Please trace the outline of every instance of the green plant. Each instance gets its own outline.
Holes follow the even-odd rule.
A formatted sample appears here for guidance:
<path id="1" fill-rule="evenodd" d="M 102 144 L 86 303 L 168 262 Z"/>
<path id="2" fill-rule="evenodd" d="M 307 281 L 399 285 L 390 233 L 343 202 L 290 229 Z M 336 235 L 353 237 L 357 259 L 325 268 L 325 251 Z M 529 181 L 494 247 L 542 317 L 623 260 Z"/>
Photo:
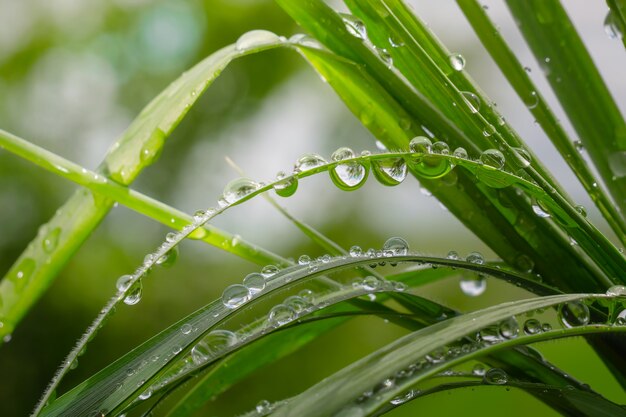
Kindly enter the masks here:
<path id="1" fill-rule="evenodd" d="M 163 402 L 171 405 L 164 415 L 184 417 L 263 366 L 270 365 L 353 318 L 368 315 L 384 318 L 407 331 L 406 335 L 356 361 L 298 395 L 273 404 L 261 402 L 250 415 L 378 415 L 433 392 L 485 385 L 524 391 L 565 415 L 626 415 L 625 409 L 545 360 L 530 343 L 583 335 L 618 383 L 626 388 L 625 330 L 626 260 L 614 243 L 587 220 L 584 208 L 577 206 L 467 74 L 462 56 L 450 53 L 401 0 L 344 0 L 352 15 L 340 15 L 321 1 L 277 0 L 278 4 L 312 36 L 296 35 L 287 40 L 267 31 L 251 31 L 189 70 L 150 103 L 116 143 L 95 173 L 8 133 L 0 132 L 1 147 L 82 185 L 17 260 L 0 285 L 0 335 L 7 336 L 117 201 L 174 229 L 136 271 L 117 280 L 117 292 L 63 363 L 34 414 L 43 416 L 147 414 Z M 218 205 L 190 216 L 128 188 L 142 170 L 156 161 L 169 135 L 212 81 L 237 57 L 282 47 L 299 52 L 388 151 L 358 154 L 340 147 L 328 162 L 314 153 L 297 160 L 295 170 L 266 185 L 242 177 L 228 184 Z M 476 252 L 463 259 L 453 252 L 442 258 L 412 253 L 403 239 L 391 237 L 380 250 L 345 249 L 277 206 L 299 229 L 328 253 L 317 259 L 302 257 L 295 263 L 207 224 L 215 217 L 272 189 L 282 198 L 294 194 L 301 179 L 327 172 L 340 190 L 360 189 L 370 174 L 385 186 L 395 186 L 412 174 L 479 238 L 492 248 L 503 261 L 487 262 Z M 558 0 L 506 1 L 537 59 L 543 63 L 548 80 L 601 177 L 597 179 L 485 12 L 475 0 L 457 0 L 470 23 L 511 84 L 585 188 L 622 246 L 626 241 L 626 123 Z M 118 305 L 138 303 L 142 294 L 142 281 L 155 267 L 172 263 L 177 256 L 178 244 L 187 237 L 202 240 L 266 267 L 225 289 L 223 297 L 177 322 L 57 399 L 54 390 Z M 421 286 L 460 275 L 467 295 L 478 295 L 484 288 L 486 275 L 519 286 L 533 295 L 467 313 L 421 295 Z M 610 0 L 615 31 L 624 27 L 624 3 Z M 406 265 L 401 273 L 373 268 Z"/>

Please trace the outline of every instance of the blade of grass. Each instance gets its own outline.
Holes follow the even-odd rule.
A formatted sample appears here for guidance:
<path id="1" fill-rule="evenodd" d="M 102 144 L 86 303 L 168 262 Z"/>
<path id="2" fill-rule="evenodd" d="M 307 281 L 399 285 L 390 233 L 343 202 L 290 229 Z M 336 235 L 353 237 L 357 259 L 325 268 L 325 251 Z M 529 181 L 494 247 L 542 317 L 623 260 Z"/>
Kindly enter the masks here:
<path id="1" fill-rule="evenodd" d="M 353 403 L 360 395 L 395 373 L 406 369 L 417 361 L 421 361 L 430 353 L 469 334 L 480 331 L 484 327 L 518 315 L 523 316 L 526 312 L 574 301 L 606 296 L 599 295 L 568 294 L 506 303 L 470 313 L 419 330 L 401 338 L 345 368 L 293 398 L 290 402 L 277 408 L 272 414 L 278 416 L 297 415 L 303 417 L 317 415 L 332 415 L 337 412 L 350 410 L 368 415 L 383 406 L 394 397 L 420 381 L 454 365 L 473 359 L 488 352 L 498 351 L 513 346 L 562 337 L 611 331 L 616 332 L 626 332 L 626 327 L 597 324 L 563 328 L 532 335 L 521 334 L 515 338 L 504 340 L 494 344 L 481 344 L 474 350 L 456 355 L 445 355 L 442 360 L 433 360 L 419 368 L 410 376 L 404 380 L 398 381 L 390 389 L 380 391 L 368 401 L 358 404 Z"/>
<path id="2" fill-rule="evenodd" d="M 110 210 L 115 201 L 98 196 L 81 188 L 64 204 L 42 229 L 55 232 L 54 246 L 46 242 L 49 237 L 44 233 L 35 237 L 10 269 L 0 284 L 0 297 L 3 301 L 0 311 L 0 341 L 10 333 L 35 302 L 50 285 L 59 272 Z M 276 37 L 275 41 L 258 44 L 252 48 L 239 50 L 233 44 L 216 52 L 184 74 L 148 104 L 122 136 L 113 146 L 98 170 L 98 174 L 108 177 L 124 185 L 130 184 L 141 171 L 157 159 L 167 138 L 202 93 L 228 64 L 232 59 L 282 45 L 283 41 Z"/>
<path id="3" fill-rule="evenodd" d="M 192 216 L 111 180 L 102 175 L 82 167 L 34 144 L 0 129 L 0 147 L 5 149 L 47 170 L 86 188 L 98 195 L 116 201 L 137 212 L 175 230 L 180 230 L 194 222 Z M 188 235 L 192 239 L 201 240 L 211 245 L 234 254 L 244 259 L 263 265 L 270 263 L 288 264 L 279 256 L 239 238 L 236 245 L 231 244 L 235 236 L 212 225 L 207 225 Z"/>
<path id="4" fill-rule="evenodd" d="M 457 0 L 457 3 L 481 41 L 511 85 L 555 146 L 623 244 L 626 244 L 626 224 L 622 213 L 618 212 L 602 186 L 598 185 L 594 175 L 555 116 L 528 74 L 513 52 L 502 37 L 485 10 L 476 0 Z"/>
<path id="5" fill-rule="evenodd" d="M 519 27 L 526 41 L 542 68 L 547 79 L 604 181 L 615 202 L 622 213 L 626 212 L 626 123 L 596 67 L 591 57 L 562 6 L 557 0 L 506 0 L 507 5 L 514 16 L 520 23 Z"/>

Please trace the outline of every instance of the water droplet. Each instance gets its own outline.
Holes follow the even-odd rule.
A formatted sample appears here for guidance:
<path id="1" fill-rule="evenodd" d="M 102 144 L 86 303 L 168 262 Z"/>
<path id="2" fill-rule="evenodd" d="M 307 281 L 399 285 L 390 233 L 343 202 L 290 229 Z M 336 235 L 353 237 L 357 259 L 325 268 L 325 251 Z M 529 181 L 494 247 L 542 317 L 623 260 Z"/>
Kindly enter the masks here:
<path id="1" fill-rule="evenodd" d="M 297 316 L 296 311 L 290 306 L 282 304 L 278 304 L 271 309 L 268 318 L 268 324 L 275 326 L 279 326 L 284 325 L 294 320 Z"/>
<path id="2" fill-rule="evenodd" d="M 389 68 L 391 68 L 393 64 L 393 60 L 391 55 L 386 49 L 382 48 L 375 47 L 375 50 L 378 56 L 385 65 Z"/>
<path id="3" fill-rule="evenodd" d="M 259 184 L 247 178 L 238 178 L 228 183 L 224 189 L 223 196 L 227 203 L 232 204 L 259 189 Z"/>
<path id="4" fill-rule="evenodd" d="M 272 406 L 270 402 L 266 400 L 262 400 L 256 405 L 255 409 L 258 414 L 262 415 L 267 413 L 271 411 L 272 410 Z"/>
<path id="5" fill-rule="evenodd" d="M 148 389 L 141 394 L 137 397 L 141 400 L 145 400 L 151 397 L 152 393 L 152 389 Z"/>
<path id="6" fill-rule="evenodd" d="M 523 148 L 517 147 L 518 148 L 513 148 L 515 159 L 516 164 L 523 168 L 530 166 L 532 158 L 531 158 L 530 154 L 527 150 Z"/>
<path id="7" fill-rule="evenodd" d="M 391 36 L 388 39 L 388 41 L 391 47 L 393 48 L 397 48 L 401 47 L 405 45 L 403 41 L 401 39 L 397 39 Z"/>
<path id="8" fill-rule="evenodd" d="M 568 328 L 580 326 L 588 324 L 590 317 L 590 313 L 588 308 L 586 304 L 580 301 L 574 301 L 563 304 L 559 308 L 559 316 L 563 325 Z"/>
<path id="9" fill-rule="evenodd" d="M 173 265 L 174 265 L 178 258 L 179 252 L 178 246 L 174 246 L 156 261 L 156 264 L 165 267 L 169 267 Z"/>
<path id="10" fill-rule="evenodd" d="M 538 320 L 534 319 L 529 319 L 525 321 L 524 326 L 524 333 L 528 335 L 539 334 L 542 330 L 541 324 Z"/>
<path id="11" fill-rule="evenodd" d="M 354 190 L 363 185 L 367 177 L 368 170 L 362 163 L 356 162 L 348 162 L 336 165 L 333 169 L 329 171 L 330 176 L 334 184 L 341 189 L 346 190 Z M 332 154 L 331 158 L 335 163 L 346 159 L 354 158 L 355 156 L 354 152 L 348 148 L 344 147 L 338 149 Z"/>
<path id="12" fill-rule="evenodd" d="M 298 314 L 303 312 L 310 306 L 310 302 L 300 296 L 296 295 L 292 296 L 286 298 L 283 303 L 284 304 L 290 307 Z"/>
<path id="13" fill-rule="evenodd" d="M 611 287 L 606 291 L 606 295 L 609 296 L 626 296 L 626 286 L 620 285 L 616 285 Z"/>
<path id="14" fill-rule="evenodd" d="M 499 333 L 503 338 L 508 339 L 513 339 L 517 337 L 519 333 L 519 324 L 515 317 L 511 317 L 499 323 Z"/>
<path id="15" fill-rule="evenodd" d="M 348 14 L 340 13 L 341 16 L 344 22 L 346 28 L 349 33 L 353 36 L 359 39 L 367 39 L 367 33 L 366 28 L 363 22 L 359 19 L 352 15 Z"/>
<path id="16" fill-rule="evenodd" d="M 488 384 L 495 385 L 502 385 L 507 384 L 508 380 L 508 376 L 504 370 L 497 368 L 492 368 L 487 371 L 484 376 L 484 382 Z"/>
<path id="17" fill-rule="evenodd" d="M 301 255 L 298 259 L 298 264 L 301 265 L 306 265 L 310 264 L 311 260 L 311 258 L 307 255 Z"/>
<path id="18" fill-rule="evenodd" d="M 281 40 L 280 39 L 279 36 L 272 32 L 265 30 L 254 30 L 243 34 L 238 39 L 235 46 L 236 50 L 241 51 L 245 51 L 254 48 L 258 48 L 271 45 Z"/>
<path id="19" fill-rule="evenodd" d="M 407 177 L 407 167 L 403 158 L 389 158 L 385 159 L 372 160 L 372 171 L 376 179 L 382 184 L 388 186 L 394 186 L 400 184 Z"/>
<path id="20" fill-rule="evenodd" d="M 486 370 L 483 364 L 482 363 L 478 363 L 474 365 L 472 369 L 472 374 L 478 376 L 484 376 L 486 372 Z"/>
<path id="21" fill-rule="evenodd" d="M 225 307 L 232 309 L 237 308 L 246 303 L 250 298 L 250 293 L 249 289 L 245 286 L 240 284 L 234 284 L 229 286 L 223 291 L 222 296 L 222 302 Z"/>
<path id="22" fill-rule="evenodd" d="M 432 144 L 431 140 L 429 138 L 422 136 L 417 136 L 410 141 L 409 147 L 411 152 L 416 153 L 420 153 L 427 154 L 431 152 Z"/>
<path id="23" fill-rule="evenodd" d="M 317 259 L 323 263 L 329 263 L 331 261 L 332 257 L 328 254 L 325 254 L 320 257 Z"/>
<path id="24" fill-rule="evenodd" d="M 615 12 L 613 10 L 609 10 L 605 18 L 604 23 L 604 28 L 605 32 L 610 39 L 619 39 L 623 38 L 623 33 L 619 19 Z"/>
<path id="25" fill-rule="evenodd" d="M 484 263 L 484 258 L 481 253 L 477 252 L 472 252 L 468 254 L 466 258 L 466 262 L 472 263 L 474 264 L 483 265 Z"/>
<path id="26" fill-rule="evenodd" d="M 187 323 L 181 326 L 181 333 L 187 335 L 191 333 L 193 329 L 192 325 Z"/>
<path id="27" fill-rule="evenodd" d="M 367 291 L 374 291 L 380 288 L 382 283 L 380 279 L 376 277 L 372 276 L 366 276 L 361 283 L 362 288 L 366 290 Z"/>
<path id="28" fill-rule="evenodd" d="M 141 281 L 136 281 L 126 296 L 123 301 L 126 305 L 134 305 L 140 302 L 140 301 L 142 297 L 142 286 Z"/>
<path id="29" fill-rule="evenodd" d="M 573 142 L 576 149 L 579 153 L 582 153 L 584 150 L 584 146 L 582 142 L 583 141 L 577 140 Z"/>
<path id="30" fill-rule="evenodd" d="M 436 141 L 436 142 L 432 144 L 432 148 L 431 149 L 432 153 L 444 155 L 448 155 L 450 150 L 448 144 L 442 141 Z"/>
<path id="31" fill-rule="evenodd" d="M 56 248 L 58 244 L 61 232 L 61 228 L 57 227 L 51 230 L 45 237 L 42 243 L 43 248 L 46 253 L 52 253 Z"/>
<path id="32" fill-rule="evenodd" d="M 177 233 L 173 232 L 168 232 L 166 236 L 166 241 L 170 243 L 172 243 L 176 241 L 177 237 Z"/>
<path id="33" fill-rule="evenodd" d="M 464 159 L 468 159 L 468 154 L 465 148 L 461 147 L 457 147 L 453 152 L 453 156 L 459 158 Z"/>
<path id="34" fill-rule="evenodd" d="M 297 177 L 293 176 L 287 176 L 283 171 L 277 172 L 276 179 L 280 181 L 274 184 L 273 188 L 277 195 L 284 197 L 288 197 L 294 194 L 298 187 L 298 181 Z"/>
<path id="35" fill-rule="evenodd" d="M 402 238 L 398 237 L 392 237 L 385 242 L 383 246 L 383 252 L 387 251 L 391 251 L 392 255 L 398 256 L 402 256 L 407 255 L 409 250 L 409 246 L 406 240 Z"/>
<path id="36" fill-rule="evenodd" d="M 353 257 L 361 257 L 363 252 L 360 246 L 352 246 L 349 251 L 350 256 Z"/>
<path id="37" fill-rule="evenodd" d="M 471 92 L 465 91 L 460 92 L 462 93 L 464 100 L 469 109 L 470 109 L 471 113 L 478 113 L 480 109 L 481 105 L 481 102 L 479 97 L 475 94 Z"/>
<path id="38" fill-rule="evenodd" d="M 551 217 L 550 213 L 543 207 L 542 206 L 538 199 L 531 206 L 534 213 L 538 216 L 542 218 L 547 218 Z"/>
<path id="39" fill-rule="evenodd" d="M 296 171 L 304 172 L 318 167 L 327 163 L 322 157 L 316 154 L 307 154 L 304 155 L 296 161 L 295 168 Z"/>
<path id="40" fill-rule="evenodd" d="M 479 341 L 486 344 L 492 344 L 500 342 L 502 339 L 498 325 L 491 325 L 482 329 L 478 332 L 477 339 Z"/>
<path id="41" fill-rule="evenodd" d="M 452 250 L 450 251 L 449 251 L 446 257 L 447 257 L 447 259 L 455 260 L 459 260 L 460 258 L 460 257 L 457 251 Z"/>
<path id="42" fill-rule="evenodd" d="M 536 92 L 532 91 L 525 99 L 525 103 L 528 109 L 532 109 L 536 108 L 539 102 L 539 98 Z"/>
<path id="43" fill-rule="evenodd" d="M 160 156 L 161 155 L 166 136 L 164 131 L 158 128 L 156 128 L 143 146 L 140 151 L 139 157 L 141 162 L 145 165 L 150 165 L 157 161 Z M 129 179 L 130 173 L 128 172 L 122 172 L 121 176 Z"/>
<path id="44" fill-rule="evenodd" d="M 279 272 L 279 268 L 277 266 L 273 265 L 268 265 L 264 267 L 263 267 L 261 271 L 261 273 L 266 279 L 271 277 L 278 273 Z"/>
<path id="45" fill-rule="evenodd" d="M 466 64 L 465 58 L 460 54 L 456 53 L 455 54 L 451 54 L 449 57 L 449 61 L 452 68 L 457 71 L 462 71 Z"/>
<path id="46" fill-rule="evenodd" d="M 414 398 L 419 392 L 420 391 L 413 390 L 409 390 L 409 391 L 402 395 L 394 397 L 391 401 L 390 399 L 390 404 L 397 405 L 399 405 L 407 402 Z"/>
<path id="47" fill-rule="evenodd" d="M 609 166 L 613 175 L 613 179 L 614 181 L 620 178 L 626 177 L 626 151 L 618 151 L 611 154 L 608 158 Z"/>
<path id="48" fill-rule="evenodd" d="M 212 357 L 215 357 L 219 355 L 229 348 L 235 345 L 238 341 L 237 335 L 229 330 L 218 329 L 210 332 L 199 342 L 191 349 L 191 356 L 194 363 L 200 365 L 204 363 Z"/>
<path id="49" fill-rule="evenodd" d="M 575 209 L 581 216 L 586 217 L 587 215 L 587 213 L 585 207 L 582 205 L 577 205 L 576 204 Z"/>
<path id="50" fill-rule="evenodd" d="M 485 278 L 481 276 L 473 276 L 471 277 L 463 278 L 460 282 L 460 288 L 464 294 L 468 296 L 475 297 L 480 295 L 485 292 L 487 286 L 487 282 Z"/>
<path id="51" fill-rule="evenodd" d="M 503 169 L 505 162 L 505 158 L 503 154 L 499 150 L 495 149 L 489 149 L 485 151 L 480 155 L 480 163 L 486 166 L 496 169 Z"/>
<path id="52" fill-rule="evenodd" d="M 552 330 L 552 326 L 548 323 L 543 323 L 541 327 L 541 328 L 543 332 L 547 332 Z"/>
<path id="53" fill-rule="evenodd" d="M 259 273 L 251 273 L 245 277 L 243 281 L 243 285 L 248 289 L 251 295 L 256 294 L 264 290 L 266 284 L 264 276 Z"/>
<path id="54" fill-rule="evenodd" d="M 312 37 L 305 34 L 300 33 L 294 35 L 289 38 L 290 43 L 311 48 L 316 49 L 324 49 L 323 45 L 316 39 Z"/>

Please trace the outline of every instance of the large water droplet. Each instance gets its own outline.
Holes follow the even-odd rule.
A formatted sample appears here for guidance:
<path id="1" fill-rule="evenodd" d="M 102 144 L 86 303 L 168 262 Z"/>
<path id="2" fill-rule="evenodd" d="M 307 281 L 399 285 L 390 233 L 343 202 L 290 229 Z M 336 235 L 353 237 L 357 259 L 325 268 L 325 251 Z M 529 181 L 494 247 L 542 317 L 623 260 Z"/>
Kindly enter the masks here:
<path id="1" fill-rule="evenodd" d="M 126 296 L 123 301 L 126 305 L 134 305 L 140 302 L 140 301 L 142 297 L 142 285 L 141 281 L 136 281 L 134 285 L 131 288 Z"/>
<path id="2" fill-rule="evenodd" d="M 605 18 L 604 23 L 604 29 L 606 33 L 610 39 L 619 39 L 623 38 L 623 33 L 622 29 L 621 24 L 617 15 L 613 10 L 609 10 Z"/>
<path id="3" fill-rule="evenodd" d="M 280 270 L 277 266 L 273 265 L 267 265 L 262 268 L 261 273 L 266 279 L 270 278 L 279 272 Z"/>
<path id="4" fill-rule="evenodd" d="M 466 260 L 467 262 L 480 265 L 484 264 L 484 258 L 481 253 L 477 252 L 472 252 L 467 255 Z"/>
<path id="5" fill-rule="evenodd" d="M 384 243 L 383 248 L 383 253 L 390 251 L 393 256 L 402 256 L 407 255 L 409 250 L 409 246 L 406 240 L 402 238 L 398 237 L 391 237 Z"/>
<path id="6" fill-rule="evenodd" d="M 497 368 L 492 368 L 486 372 L 483 379 L 485 383 L 493 385 L 505 385 L 508 381 L 508 376 L 504 370 Z"/>
<path id="7" fill-rule="evenodd" d="M 530 166 L 532 158 L 531 158 L 530 154 L 526 149 L 519 147 L 513 149 L 515 157 L 515 163 L 522 168 L 526 168 L 526 167 Z"/>
<path id="8" fill-rule="evenodd" d="M 390 158 L 386 159 L 372 160 L 372 171 L 376 179 L 382 184 L 388 186 L 394 186 L 400 184 L 407 177 L 407 167 L 403 158 Z"/>
<path id="9" fill-rule="evenodd" d="M 265 30 L 254 30 L 243 34 L 238 39 L 236 43 L 235 48 L 239 51 L 245 51 L 253 48 L 257 48 L 270 45 L 280 41 L 279 36 L 272 32 Z"/>
<path id="10" fill-rule="evenodd" d="M 524 333 L 528 335 L 539 334 L 542 330 L 541 324 L 538 320 L 534 319 L 529 319 L 525 321 L 524 326 Z"/>
<path id="11" fill-rule="evenodd" d="M 588 308 L 586 304 L 580 301 L 573 301 L 564 304 L 560 306 L 559 311 L 559 317 L 564 325 L 569 328 L 574 327 L 585 325 L 589 323 L 590 317 L 590 313 Z"/>
<path id="12" fill-rule="evenodd" d="M 353 257 L 361 257 L 363 252 L 361 247 L 359 246 L 352 246 L 349 251 L 350 256 Z"/>
<path id="13" fill-rule="evenodd" d="M 255 191 L 259 188 L 259 184 L 247 178 L 238 178 L 228 183 L 224 189 L 223 196 L 227 203 L 232 204 Z"/>
<path id="14" fill-rule="evenodd" d="M 464 100 L 466 104 L 472 113 L 478 113 L 480 109 L 481 105 L 481 101 L 479 97 L 475 94 L 471 92 L 465 91 L 460 92 L 462 93 Z"/>
<path id="15" fill-rule="evenodd" d="M 423 136 L 417 136 L 410 141 L 409 148 L 411 152 L 416 153 L 422 153 L 427 154 L 431 152 L 432 145 L 432 141 L 428 138 Z"/>
<path id="16" fill-rule="evenodd" d="M 187 323 L 181 326 L 181 330 L 180 328 L 182 334 L 187 335 L 191 333 L 193 329 L 193 327 L 191 324 Z"/>
<path id="17" fill-rule="evenodd" d="M 609 296 L 626 296 L 626 286 L 620 285 L 616 285 L 611 287 L 606 291 L 606 295 Z"/>
<path id="18" fill-rule="evenodd" d="M 432 153 L 444 155 L 448 155 L 450 150 L 449 146 L 446 142 L 440 141 L 436 141 L 436 142 L 432 144 L 432 148 L 431 149 Z"/>
<path id="19" fill-rule="evenodd" d="M 456 53 L 455 54 L 451 54 L 449 57 L 449 61 L 452 68 L 457 71 L 462 71 L 466 64 L 465 58 L 460 54 Z"/>
<path id="20" fill-rule="evenodd" d="M 363 185 L 367 177 L 368 170 L 366 166 L 358 162 L 348 162 L 336 165 L 329 173 L 334 184 L 340 188 L 347 191 L 356 189 Z M 332 154 L 331 158 L 335 163 L 346 159 L 354 158 L 355 154 L 351 149 L 343 147 L 338 149 Z"/>
<path id="21" fill-rule="evenodd" d="M 364 23 L 359 19 L 352 15 L 348 14 L 340 13 L 341 16 L 344 22 L 346 28 L 349 33 L 354 36 L 360 39 L 367 39 L 367 31 Z"/>
<path id="22" fill-rule="evenodd" d="M 59 239 L 61 232 L 61 228 L 55 227 L 46 234 L 42 243 L 43 248 L 46 253 L 51 253 L 55 250 L 58 245 Z"/>
<path id="23" fill-rule="evenodd" d="M 533 203 L 531 207 L 534 213 L 539 217 L 543 218 L 547 218 L 551 217 L 550 213 L 544 208 L 538 200 Z"/>
<path id="24" fill-rule="evenodd" d="M 496 169 L 503 169 L 505 162 L 505 158 L 503 154 L 499 150 L 495 149 L 489 149 L 485 151 L 480 155 L 480 161 L 484 166 L 489 167 Z"/>
<path id="25" fill-rule="evenodd" d="M 278 304 L 271 309 L 268 318 L 268 324 L 275 326 L 279 326 L 284 325 L 294 320 L 297 316 L 296 311 L 290 306 L 282 304 Z"/>
<path id="26" fill-rule="evenodd" d="M 459 158 L 464 159 L 468 159 L 468 154 L 465 148 L 461 147 L 457 147 L 453 152 L 453 156 Z"/>
<path id="27" fill-rule="evenodd" d="M 322 165 L 326 164 L 326 160 L 319 155 L 315 154 L 305 154 L 295 162 L 295 170 L 302 172 L 310 170 L 318 167 Z"/>
<path id="28" fill-rule="evenodd" d="M 517 337 L 519 333 L 519 324 L 515 317 L 511 317 L 507 319 L 500 322 L 498 330 L 500 335 L 501 336 L 506 339 L 512 339 Z"/>
<path id="29" fill-rule="evenodd" d="M 277 195 L 284 197 L 288 197 L 294 194 L 298 187 L 298 181 L 297 177 L 293 176 L 287 176 L 282 170 L 276 175 L 276 179 L 280 182 L 276 182 L 273 187 Z"/>
<path id="30" fill-rule="evenodd" d="M 487 282 L 485 278 L 481 276 L 474 276 L 468 277 L 464 277 L 460 282 L 460 288 L 463 293 L 468 296 L 475 297 L 480 295 L 484 293 L 487 286 Z"/>
<path id="31" fill-rule="evenodd" d="M 413 390 L 409 390 L 409 391 L 402 395 L 394 397 L 391 401 L 390 399 L 390 404 L 397 405 L 399 405 L 407 402 L 414 398 L 415 396 L 419 394 L 419 391 Z"/>
<path id="32" fill-rule="evenodd" d="M 528 109 L 532 109 L 536 108 L 539 102 L 539 98 L 536 92 L 532 91 L 526 98 L 524 101 Z"/>
<path id="33" fill-rule="evenodd" d="M 245 277 L 243 281 L 243 285 L 248 289 L 251 295 L 256 294 L 264 290 L 266 284 L 264 276 L 259 273 L 251 273 Z"/>
<path id="34" fill-rule="evenodd" d="M 222 296 L 222 302 L 225 307 L 232 309 L 239 307 L 247 302 L 250 298 L 250 293 L 249 289 L 245 286 L 240 284 L 234 284 L 229 286 L 223 291 Z"/>

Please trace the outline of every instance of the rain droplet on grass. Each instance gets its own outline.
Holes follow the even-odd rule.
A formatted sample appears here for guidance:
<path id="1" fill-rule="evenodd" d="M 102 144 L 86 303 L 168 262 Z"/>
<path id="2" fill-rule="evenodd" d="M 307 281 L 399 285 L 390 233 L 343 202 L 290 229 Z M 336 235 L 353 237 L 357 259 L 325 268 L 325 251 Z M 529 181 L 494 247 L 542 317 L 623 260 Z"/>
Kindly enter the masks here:
<path id="1" fill-rule="evenodd" d="M 490 167 L 496 169 L 503 169 L 505 162 L 505 158 L 503 154 L 499 150 L 495 149 L 488 149 L 481 154 L 479 159 L 482 165 Z"/>
<path id="2" fill-rule="evenodd" d="M 281 181 L 274 183 L 273 188 L 277 195 L 284 197 L 288 197 L 294 194 L 298 187 L 298 181 L 297 177 L 293 176 L 287 176 L 282 170 L 276 175 L 276 179 Z"/>
<path id="3" fill-rule="evenodd" d="M 223 291 L 222 296 L 222 302 L 225 307 L 232 309 L 239 307 L 247 302 L 250 298 L 250 293 L 249 289 L 245 286 L 240 284 L 234 284 L 229 286 Z"/>
<path id="4" fill-rule="evenodd" d="M 327 163 L 326 160 L 319 155 L 315 154 L 305 154 L 296 161 L 295 166 L 295 170 L 302 172 L 310 170 L 318 167 Z"/>
<path id="5" fill-rule="evenodd" d="M 485 383 L 493 385 L 503 385 L 508 383 L 508 377 L 507 373 L 503 370 L 499 368 L 493 368 L 488 370 L 485 374 L 483 379 Z"/>
<path id="6" fill-rule="evenodd" d="M 481 105 L 481 101 L 479 97 L 475 94 L 471 92 L 466 91 L 462 91 L 463 98 L 471 113 L 478 113 L 480 110 Z"/>
<path id="7" fill-rule="evenodd" d="M 402 238 L 398 237 L 392 237 L 385 242 L 383 246 L 383 252 L 391 251 L 392 255 L 398 256 L 402 256 L 407 255 L 409 250 L 409 246 L 406 240 Z"/>
<path id="8" fill-rule="evenodd" d="M 372 160 L 372 171 L 375 177 L 382 185 L 391 186 L 397 185 L 404 181 L 407 175 L 407 166 L 403 158 L 390 158 L 386 159 Z"/>
<path id="9" fill-rule="evenodd" d="M 570 328 L 588 324 L 590 319 L 590 313 L 586 303 L 579 301 L 573 301 L 563 304 L 559 308 L 559 318 L 565 327 Z"/>
<path id="10" fill-rule="evenodd" d="M 296 311 L 290 306 L 282 304 L 278 304 L 271 309 L 268 318 L 268 324 L 275 326 L 279 326 L 284 325 L 294 320 L 297 316 Z"/>
<path id="11" fill-rule="evenodd" d="M 238 178 L 228 183 L 224 189 L 223 196 L 227 203 L 232 204 L 257 190 L 259 188 L 259 184 L 247 178 Z"/>
<path id="12" fill-rule="evenodd" d="M 270 45 L 275 43 L 280 40 L 279 36 L 272 32 L 265 30 L 255 30 L 245 33 L 240 36 L 236 42 L 235 48 L 239 51 L 245 51 L 253 48 L 257 48 Z"/>
<path id="13" fill-rule="evenodd" d="M 266 284 L 264 276 L 259 273 L 251 273 L 246 276 L 243 281 L 243 285 L 248 289 L 251 295 L 256 294 L 264 290 Z"/>
<path id="14" fill-rule="evenodd" d="M 359 19 L 352 15 L 342 13 L 341 16 L 344 22 L 346 28 L 349 33 L 353 36 L 359 39 L 367 39 L 367 31 L 364 23 Z"/>

